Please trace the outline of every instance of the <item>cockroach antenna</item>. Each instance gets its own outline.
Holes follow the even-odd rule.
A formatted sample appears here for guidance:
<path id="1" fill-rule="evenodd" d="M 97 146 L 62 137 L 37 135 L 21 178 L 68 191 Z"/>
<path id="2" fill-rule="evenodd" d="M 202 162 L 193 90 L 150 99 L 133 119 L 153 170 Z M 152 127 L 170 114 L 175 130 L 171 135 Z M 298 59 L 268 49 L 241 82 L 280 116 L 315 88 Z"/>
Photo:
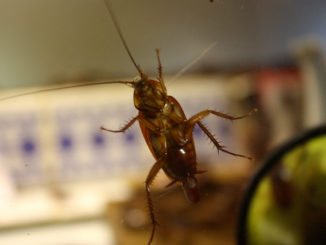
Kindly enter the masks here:
<path id="1" fill-rule="evenodd" d="M 172 77 L 170 81 L 174 81 L 178 79 L 181 76 L 192 66 L 196 63 L 205 55 L 213 48 L 216 46 L 216 42 L 214 42 L 202 51 L 201 52 L 200 54 L 193 59 L 183 67 Z"/>
<path id="2" fill-rule="evenodd" d="M 48 88 L 37 90 L 24 92 L 19 94 L 9 96 L 0 98 L 0 101 L 4 101 L 9 100 L 15 98 L 31 95 L 37 94 L 62 90 L 81 87 L 95 86 L 107 84 L 124 84 L 131 87 L 134 87 L 135 82 L 133 81 L 97 81 L 95 82 L 87 82 L 83 83 L 73 84 L 68 85 L 59 87 Z"/>
<path id="3" fill-rule="evenodd" d="M 120 27 L 117 21 L 117 19 L 113 10 L 111 6 L 111 4 L 109 0 L 104 0 L 106 7 L 109 12 L 114 25 L 123 44 L 123 45 L 129 56 L 134 66 L 135 66 L 139 73 L 141 77 L 141 78 L 145 78 L 146 76 L 139 66 L 135 61 L 135 59 L 134 59 L 123 35 Z"/>

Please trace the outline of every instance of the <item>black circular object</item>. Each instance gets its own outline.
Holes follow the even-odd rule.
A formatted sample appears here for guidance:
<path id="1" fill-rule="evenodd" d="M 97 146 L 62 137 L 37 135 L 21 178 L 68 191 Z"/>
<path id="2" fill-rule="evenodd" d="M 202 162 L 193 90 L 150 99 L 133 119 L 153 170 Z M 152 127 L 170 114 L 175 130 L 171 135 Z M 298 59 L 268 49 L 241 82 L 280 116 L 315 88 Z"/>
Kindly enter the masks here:
<path id="1" fill-rule="evenodd" d="M 237 232 L 237 245 L 248 245 L 247 232 L 248 214 L 253 198 L 262 179 L 266 176 L 285 154 L 294 148 L 309 141 L 311 139 L 326 134 L 326 125 L 323 125 L 316 128 L 310 130 L 304 133 L 298 137 L 286 143 L 280 147 L 273 153 L 271 154 L 254 175 L 249 184 L 245 193 L 240 209 L 238 217 Z"/>

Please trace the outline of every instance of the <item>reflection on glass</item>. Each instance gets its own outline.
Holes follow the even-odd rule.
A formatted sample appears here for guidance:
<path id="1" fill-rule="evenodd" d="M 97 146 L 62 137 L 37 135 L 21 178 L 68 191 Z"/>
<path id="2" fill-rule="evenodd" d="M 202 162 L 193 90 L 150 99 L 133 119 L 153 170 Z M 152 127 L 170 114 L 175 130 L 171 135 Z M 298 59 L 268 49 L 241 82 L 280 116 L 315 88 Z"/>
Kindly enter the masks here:
<path id="1" fill-rule="evenodd" d="M 273 245 L 279 244 L 283 245 L 318 244 L 326 244 L 326 135 L 313 139 L 302 145 L 296 147 L 282 157 L 270 173 L 260 182 L 254 197 L 249 211 L 248 226 L 248 230 L 249 244 L 254 245 L 258 244 Z"/>

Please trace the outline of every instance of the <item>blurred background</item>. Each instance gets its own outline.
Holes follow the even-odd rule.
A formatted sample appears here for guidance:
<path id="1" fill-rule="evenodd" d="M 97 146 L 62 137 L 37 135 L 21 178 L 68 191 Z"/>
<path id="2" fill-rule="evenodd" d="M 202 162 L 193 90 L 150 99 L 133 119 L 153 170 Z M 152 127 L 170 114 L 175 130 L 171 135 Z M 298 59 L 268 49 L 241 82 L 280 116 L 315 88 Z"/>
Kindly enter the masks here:
<path id="1" fill-rule="evenodd" d="M 187 202 L 180 187 L 163 188 L 169 181 L 161 172 L 152 187 L 160 225 L 153 244 L 218 244 L 235 244 L 234 232 L 238 207 L 247 182 L 266 156 L 277 146 L 306 129 L 325 122 L 325 104 L 326 80 L 324 54 L 326 39 L 326 1 L 287 0 L 263 1 L 248 0 L 234 1 L 184 0 L 180 1 L 112 0 L 112 5 L 125 38 L 137 63 L 151 76 L 157 76 L 156 48 L 160 48 L 164 75 L 169 94 L 178 100 L 188 117 L 204 109 L 212 109 L 234 115 L 242 114 L 258 107 L 259 112 L 248 118 L 231 123 L 221 118 L 209 117 L 203 121 L 228 150 L 254 157 L 254 161 L 233 157 L 217 151 L 199 128 L 194 129 L 199 169 L 210 170 L 200 177 L 202 201 L 194 206 Z M 133 105 L 133 89 L 120 85 L 105 85 L 96 87 L 73 89 L 22 97 L 0 102 L 0 244 L 60 245 L 65 244 L 83 245 L 90 244 L 145 244 L 151 233 L 145 198 L 144 181 L 154 160 L 142 137 L 139 126 L 135 125 L 123 135 L 99 131 L 100 125 L 116 130 L 138 113 Z M 51 86 L 80 82 L 103 80 L 131 79 L 138 75 L 124 49 L 102 0 L 29 0 L 0 0 L 0 97 L 4 97 Z M 215 46 L 179 78 L 173 79 L 175 74 L 214 42 Z"/>

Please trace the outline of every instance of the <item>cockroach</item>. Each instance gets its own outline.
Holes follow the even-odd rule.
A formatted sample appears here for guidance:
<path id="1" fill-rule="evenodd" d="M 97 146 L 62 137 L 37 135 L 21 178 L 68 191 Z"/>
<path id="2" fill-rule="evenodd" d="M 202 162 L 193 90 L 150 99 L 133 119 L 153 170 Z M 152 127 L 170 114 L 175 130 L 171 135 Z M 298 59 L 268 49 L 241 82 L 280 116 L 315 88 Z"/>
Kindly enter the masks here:
<path id="1" fill-rule="evenodd" d="M 171 180 L 170 186 L 176 183 L 180 183 L 188 200 L 193 203 L 198 202 L 200 198 L 198 182 L 195 175 L 205 172 L 197 169 L 197 164 L 195 146 L 193 136 L 194 126 L 197 124 L 213 143 L 218 150 L 237 157 L 251 159 L 253 158 L 229 151 L 217 141 L 211 132 L 202 124 L 201 120 L 210 115 L 221 117 L 232 121 L 244 118 L 257 111 L 257 108 L 244 115 L 235 117 L 213 110 L 204 110 L 199 112 L 188 119 L 187 118 L 181 106 L 175 98 L 168 95 L 163 77 L 159 49 L 156 49 L 156 53 L 158 65 L 158 77 L 154 79 L 149 78 L 135 61 L 123 36 L 114 13 L 108 0 L 105 3 L 118 34 L 127 53 L 133 65 L 137 70 L 140 78 L 132 81 L 108 81 L 78 84 L 34 91 L 3 98 L 0 101 L 22 96 L 49 91 L 103 84 L 112 84 L 116 83 L 128 85 L 134 89 L 134 105 L 138 111 L 138 115 L 132 118 L 125 126 L 118 130 L 113 130 L 102 127 L 99 129 L 113 133 L 119 133 L 124 132 L 130 128 L 137 120 L 147 145 L 156 161 L 150 170 L 145 181 L 145 185 L 146 195 L 152 227 L 148 245 L 152 243 L 158 223 L 154 211 L 153 203 L 150 192 L 150 187 L 156 175 L 162 169 Z"/>

